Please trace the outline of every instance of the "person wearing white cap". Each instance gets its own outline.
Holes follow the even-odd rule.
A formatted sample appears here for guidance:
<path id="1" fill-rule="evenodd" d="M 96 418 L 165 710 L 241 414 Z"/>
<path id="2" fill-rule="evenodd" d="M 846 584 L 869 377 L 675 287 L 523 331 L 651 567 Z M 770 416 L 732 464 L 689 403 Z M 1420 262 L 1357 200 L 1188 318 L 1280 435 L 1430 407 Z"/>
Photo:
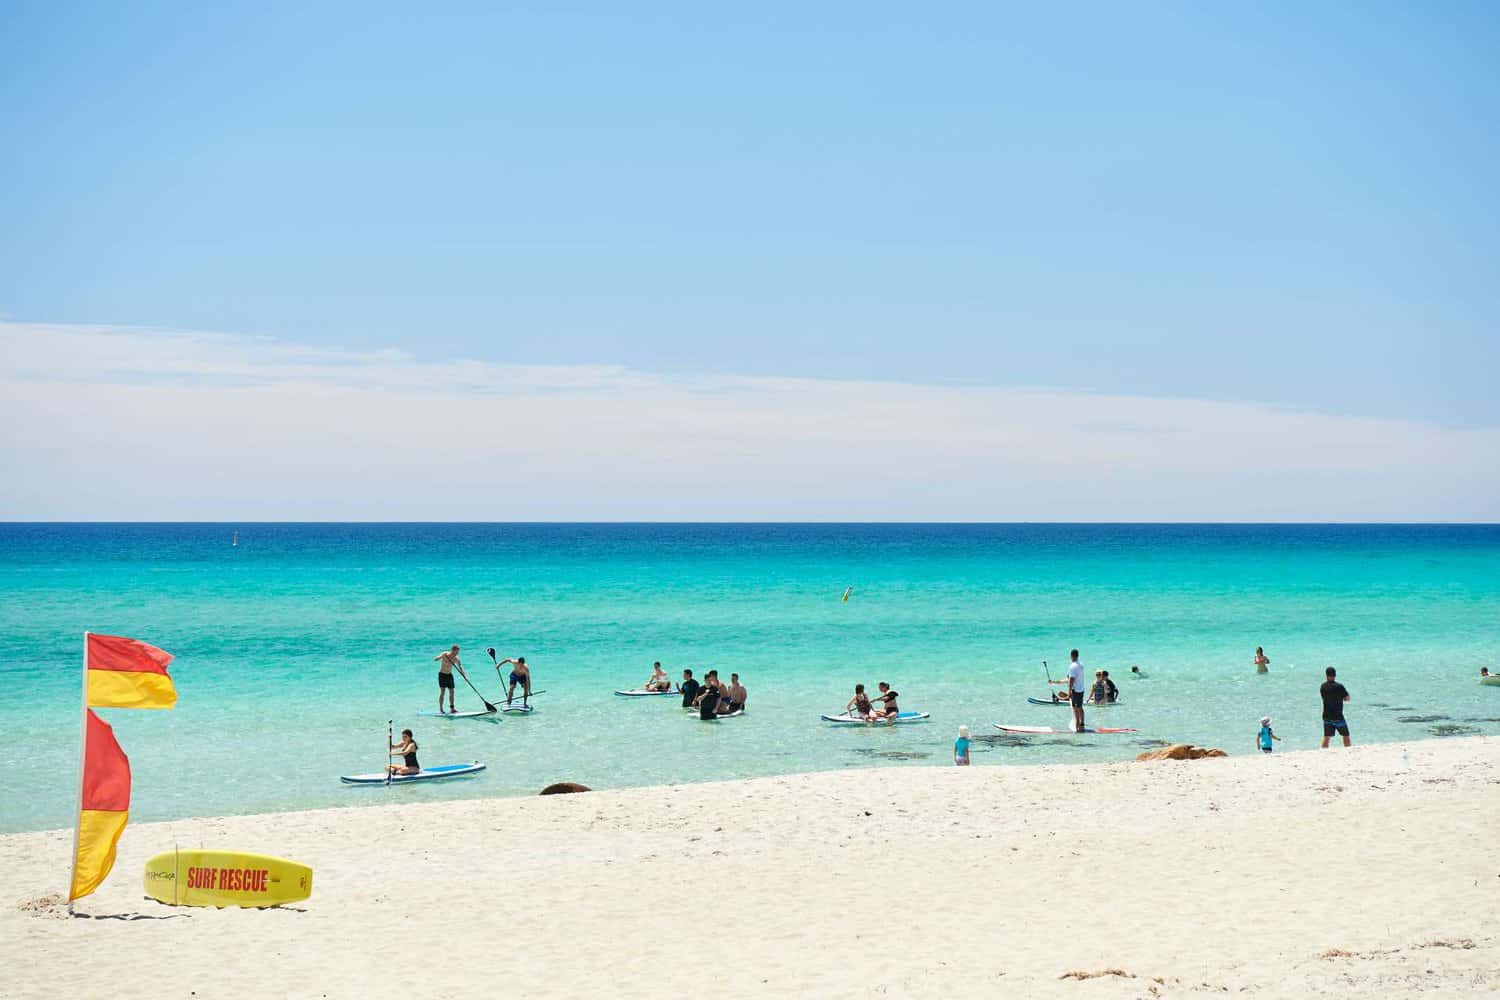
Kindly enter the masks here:
<path id="1" fill-rule="evenodd" d="M 1279 741 L 1280 737 L 1275 735 L 1271 727 L 1272 719 L 1269 715 L 1261 719 L 1261 726 L 1258 737 L 1258 744 L 1263 753 L 1273 753 L 1273 741 Z"/>
<path id="2" fill-rule="evenodd" d="M 967 767 L 970 763 L 969 753 L 970 743 L 970 728 L 966 725 L 959 725 L 958 734 L 954 747 L 954 761 L 956 765 Z"/>

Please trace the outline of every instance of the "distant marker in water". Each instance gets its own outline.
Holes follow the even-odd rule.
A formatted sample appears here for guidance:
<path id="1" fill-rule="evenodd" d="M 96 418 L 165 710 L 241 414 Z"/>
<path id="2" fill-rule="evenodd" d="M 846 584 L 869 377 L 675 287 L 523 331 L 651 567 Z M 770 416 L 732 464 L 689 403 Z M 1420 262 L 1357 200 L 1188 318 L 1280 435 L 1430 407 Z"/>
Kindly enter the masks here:
<path id="1" fill-rule="evenodd" d="M 850 595 L 852 591 L 852 586 L 848 586 L 845 590 L 842 595 L 841 601 L 846 603 L 849 599 Z"/>
<path id="2" fill-rule="evenodd" d="M 234 530 L 232 538 L 232 547 L 237 547 L 238 543 L 238 534 L 237 530 Z"/>

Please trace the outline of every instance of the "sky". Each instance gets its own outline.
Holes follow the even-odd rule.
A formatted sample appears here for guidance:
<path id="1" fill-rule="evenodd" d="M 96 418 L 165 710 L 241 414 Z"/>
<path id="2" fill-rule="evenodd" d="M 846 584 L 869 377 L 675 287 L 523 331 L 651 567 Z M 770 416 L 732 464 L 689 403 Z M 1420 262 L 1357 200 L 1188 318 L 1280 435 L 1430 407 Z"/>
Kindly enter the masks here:
<path id="1" fill-rule="evenodd" d="M 1491 4 L 760 4 L 733 10 L 698 4 L 191 5 L 0 4 L 0 519 L 1255 520 L 1500 520 L 1500 336 L 1500 129 L 1500 9 Z"/>

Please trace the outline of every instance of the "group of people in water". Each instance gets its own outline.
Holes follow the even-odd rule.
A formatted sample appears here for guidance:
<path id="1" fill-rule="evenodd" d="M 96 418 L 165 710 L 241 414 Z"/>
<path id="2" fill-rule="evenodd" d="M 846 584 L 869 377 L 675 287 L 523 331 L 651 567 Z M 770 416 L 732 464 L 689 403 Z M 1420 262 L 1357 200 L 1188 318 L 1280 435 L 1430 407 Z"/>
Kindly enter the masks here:
<path id="1" fill-rule="evenodd" d="M 692 669 L 684 669 L 678 690 L 682 698 L 681 704 L 684 709 L 697 708 L 701 719 L 707 720 L 738 714 L 744 710 L 747 702 L 747 692 L 737 673 L 731 673 L 728 682 L 721 681 L 717 669 L 708 670 L 701 682 L 694 678 Z M 665 679 L 660 663 L 655 663 L 653 676 L 654 690 L 667 691 L 669 687 L 662 687 L 657 675 Z"/>

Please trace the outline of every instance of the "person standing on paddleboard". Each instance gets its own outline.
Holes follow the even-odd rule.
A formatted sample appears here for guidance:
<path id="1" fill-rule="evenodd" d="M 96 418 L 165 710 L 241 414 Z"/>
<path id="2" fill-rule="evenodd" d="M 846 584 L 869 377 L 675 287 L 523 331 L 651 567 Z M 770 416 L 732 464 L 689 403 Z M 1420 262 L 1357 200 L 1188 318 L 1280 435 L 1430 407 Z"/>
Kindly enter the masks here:
<path id="1" fill-rule="evenodd" d="M 441 653 L 433 659 L 439 663 L 438 679 L 439 693 L 438 703 L 440 714 L 444 714 L 443 703 L 443 694 L 444 690 L 448 691 L 449 712 L 457 713 L 454 703 L 454 693 L 455 685 L 452 671 L 456 668 L 467 678 L 463 671 L 459 657 L 459 645 L 453 645 L 450 650 Z"/>
<path id="2" fill-rule="evenodd" d="M 497 673 L 500 666 L 511 665 L 511 669 L 508 679 L 506 702 L 508 706 L 512 702 L 514 693 L 517 686 L 521 686 L 523 691 L 523 707 L 527 704 L 531 690 L 531 675 L 524 657 L 503 659 L 497 663 Z"/>
<path id="3" fill-rule="evenodd" d="M 1351 747 L 1351 740 L 1348 725 L 1344 717 L 1343 705 L 1352 700 L 1346 688 L 1336 680 L 1336 669 L 1331 666 L 1325 669 L 1326 679 L 1320 689 L 1323 706 L 1323 733 L 1321 748 L 1327 748 L 1331 737 L 1336 733 L 1341 735 L 1344 747 Z"/>
<path id="4" fill-rule="evenodd" d="M 1085 727 L 1083 703 L 1086 692 L 1084 677 L 1084 669 L 1079 659 L 1079 650 L 1073 649 L 1070 653 L 1071 662 L 1066 679 L 1050 681 L 1054 684 L 1066 684 L 1075 722 L 1074 731 L 1081 732 Z"/>

